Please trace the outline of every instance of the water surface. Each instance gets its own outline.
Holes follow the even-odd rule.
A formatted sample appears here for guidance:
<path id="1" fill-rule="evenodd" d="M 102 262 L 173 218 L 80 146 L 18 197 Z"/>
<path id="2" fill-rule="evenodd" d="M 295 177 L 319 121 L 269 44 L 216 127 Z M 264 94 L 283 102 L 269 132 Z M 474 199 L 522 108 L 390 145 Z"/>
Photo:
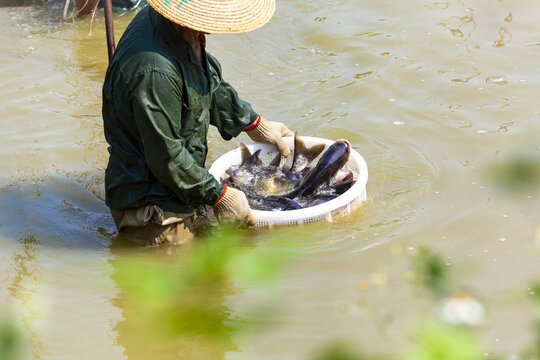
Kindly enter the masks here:
<path id="1" fill-rule="evenodd" d="M 275 308 L 271 327 L 239 336 L 225 335 L 215 347 L 196 337 L 147 345 L 148 329 L 121 280 L 115 275 L 123 259 L 144 255 L 163 261 L 176 257 L 179 249 L 143 250 L 116 239 L 115 229 L 103 200 L 103 172 L 108 160 L 101 119 L 101 84 L 108 64 L 102 11 L 93 21 L 62 22 L 62 3 L 37 4 L 30 7 L 0 8 L 0 27 L 3 35 L 0 100 L 3 111 L 0 126 L 0 314 L 12 313 L 21 320 L 30 344 L 25 359 L 146 359 L 150 358 L 304 359 L 334 340 L 349 340 L 358 350 L 380 354 L 398 354 L 410 344 L 410 329 L 424 316 L 438 316 L 434 303 L 416 296 L 407 280 L 411 258 L 421 246 L 428 246 L 445 258 L 460 287 L 482 301 L 488 315 L 478 330 L 489 354 L 504 356 L 520 352 L 532 342 L 533 309 L 528 289 L 540 275 L 538 234 L 540 225 L 540 128 L 538 98 L 540 91 L 540 40 L 537 23 L 540 3 L 532 0 L 502 1 L 454 0 L 445 2 L 423 1 L 288 1 L 279 1 L 275 16 L 267 26 L 245 35 L 209 35 L 207 49 L 222 62 L 224 77 L 265 117 L 282 122 L 303 135 L 334 139 L 347 138 L 366 160 L 369 168 L 368 201 L 351 215 L 338 221 L 303 226 L 294 234 L 273 229 L 269 236 L 290 235 L 291 246 L 302 249 L 266 298 Z M 248 310 L 261 289 L 235 284 L 215 297 L 224 323 L 239 315 L 249 320 Z M 249 140 L 245 135 L 226 143 L 211 129 L 208 165 L 223 153 Z M 133 16 L 128 13 L 114 17 L 117 40 Z M 255 242 L 269 233 L 252 235 Z"/>

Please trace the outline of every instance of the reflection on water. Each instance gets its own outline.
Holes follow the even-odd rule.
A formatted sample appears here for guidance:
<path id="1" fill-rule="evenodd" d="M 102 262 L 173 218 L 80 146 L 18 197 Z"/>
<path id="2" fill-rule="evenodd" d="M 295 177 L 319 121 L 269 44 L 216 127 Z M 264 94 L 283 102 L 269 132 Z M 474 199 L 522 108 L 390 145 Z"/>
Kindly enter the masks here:
<path id="1" fill-rule="evenodd" d="M 236 36 L 208 36 L 208 50 L 222 61 L 225 78 L 265 117 L 282 121 L 301 134 L 329 138 L 347 138 L 365 158 L 369 166 L 368 201 L 350 216 L 333 222 L 305 225 L 292 234 L 281 229 L 249 232 L 250 242 L 264 248 L 266 236 L 283 235 L 303 256 L 298 256 L 278 282 L 274 293 L 263 297 L 280 311 L 267 315 L 274 326 L 264 332 L 253 331 L 238 337 L 236 320 L 257 319 L 260 315 L 244 316 L 262 290 L 254 283 L 228 283 L 191 293 L 177 301 L 178 315 L 188 327 L 176 329 L 182 337 L 154 339 L 162 319 L 141 316 L 153 312 L 153 302 L 140 299 L 130 280 L 118 275 L 127 269 L 125 260 L 150 258 L 167 264 L 171 274 L 178 269 L 183 249 L 136 249 L 116 236 L 114 225 L 103 202 L 103 173 L 108 157 L 101 124 L 101 84 L 107 64 L 103 13 L 97 15 L 90 34 L 90 19 L 74 23 L 61 21 L 63 2 L 36 2 L 30 7 L 0 7 L 0 26 L 3 36 L 0 101 L 3 111 L 0 124 L 0 312 L 13 308 L 29 334 L 32 358 L 176 358 L 180 352 L 190 358 L 245 359 L 259 358 L 302 359 L 325 342 L 341 338 L 373 353 L 398 352 L 407 346 L 409 324 L 430 309 L 411 295 L 407 283 L 408 258 L 423 245 L 433 246 L 486 306 L 486 322 L 480 333 L 487 346 L 500 357 L 518 352 L 529 344 L 531 307 L 524 295 L 538 273 L 539 175 L 538 45 L 536 18 L 540 5 L 532 0 L 486 2 L 477 0 L 399 2 L 279 1 L 275 18 L 261 30 Z M 209 163 L 247 138 L 225 142 L 211 129 Z M 118 40 L 133 14 L 115 14 L 115 36 Z M 214 329 L 213 337 L 197 335 L 199 319 Z M 162 280 L 160 272 L 143 274 Z"/>
<path id="2" fill-rule="evenodd" d="M 229 324 L 234 324 L 236 317 L 224 304 L 225 296 L 231 293 L 230 289 L 221 285 L 200 284 L 200 286 L 192 286 L 178 293 L 159 287 L 169 283 L 175 289 L 173 274 L 182 276 L 181 267 L 176 249 L 169 249 L 161 251 L 153 251 L 151 255 L 138 253 L 131 261 L 140 261 L 126 266 L 126 244 L 116 245 L 112 244 L 111 251 L 119 256 L 110 262 L 113 268 L 112 278 L 117 286 L 123 290 L 113 302 L 122 312 L 123 320 L 117 323 L 114 330 L 117 334 L 116 341 L 125 348 L 124 355 L 131 359 L 146 359 L 155 357 L 161 359 L 224 359 L 226 352 L 237 351 L 230 336 L 234 330 Z M 171 264 L 164 265 L 163 260 Z M 131 270 L 126 272 L 126 267 Z"/>
<path id="3" fill-rule="evenodd" d="M 120 236 L 111 243 L 111 250 L 116 256 L 110 262 L 113 267 L 112 277 L 123 292 L 113 301 L 122 311 L 124 318 L 115 328 L 118 333 L 117 341 L 125 347 L 125 354 L 131 359 L 146 359 L 151 356 L 157 356 L 161 359 L 175 358 L 204 359 L 224 359 L 227 353 L 239 351 L 233 338 L 265 327 L 273 308 L 263 302 L 261 308 L 255 300 L 261 297 L 254 294 L 242 310 L 234 312 L 226 303 L 228 298 L 239 296 L 244 292 L 237 285 L 256 285 L 260 291 L 271 291 L 270 283 L 289 260 L 292 244 L 270 239 L 267 235 L 259 234 L 261 240 L 265 240 L 266 246 L 253 248 L 247 232 L 226 231 L 213 234 L 210 238 L 203 238 L 188 247 L 165 246 L 160 248 L 145 249 L 129 247 Z"/>
<path id="4" fill-rule="evenodd" d="M 13 254 L 12 264 L 15 275 L 12 281 L 12 285 L 8 288 L 10 295 L 22 305 L 24 311 L 21 315 L 24 326 L 30 335 L 29 339 L 34 357 L 38 358 L 43 350 L 43 345 L 41 335 L 37 330 L 35 325 L 42 317 L 36 297 L 40 286 L 42 272 L 38 261 L 39 248 L 42 243 L 35 235 L 30 235 L 26 237 L 18 240 L 23 246 L 23 253 L 17 253 Z"/>

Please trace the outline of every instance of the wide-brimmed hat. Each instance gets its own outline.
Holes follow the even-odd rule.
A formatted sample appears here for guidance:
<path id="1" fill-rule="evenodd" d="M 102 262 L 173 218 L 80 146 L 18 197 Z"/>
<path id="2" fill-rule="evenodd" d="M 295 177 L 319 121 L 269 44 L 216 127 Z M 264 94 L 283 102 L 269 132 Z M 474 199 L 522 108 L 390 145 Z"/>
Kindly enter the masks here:
<path id="1" fill-rule="evenodd" d="M 150 5 L 158 12 L 168 19 L 180 25 L 196 30 L 208 33 L 240 33 L 250 31 L 260 27 L 269 21 L 275 10 L 275 0 L 147 0 Z"/>

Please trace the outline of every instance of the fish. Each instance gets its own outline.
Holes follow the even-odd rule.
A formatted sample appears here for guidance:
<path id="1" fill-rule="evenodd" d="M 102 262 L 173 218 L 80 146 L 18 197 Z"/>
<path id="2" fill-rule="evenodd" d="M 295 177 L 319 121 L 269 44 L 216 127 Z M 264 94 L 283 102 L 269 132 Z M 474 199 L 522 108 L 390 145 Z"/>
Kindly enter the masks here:
<path id="1" fill-rule="evenodd" d="M 319 160 L 316 166 L 309 171 L 302 179 L 293 190 L 280 196 L 266 197 L 265 200 L 291 204 L 291 201 L 301 196 L 306 197 L 311 195 L 322 185 L 326 183 L 330 183 L 332 179 L 343 166 L 348 162 L 351 150 L 351 146 L 350 142 L 344 139 L 340 139 L 335 142 L 327 149 Z"/>
<path id="2" fill-rule="evenodd" d="M 281 156 L 278 154 L 270 164 L 265 166 L 259 158 L 260 150 L 251 153 L 249 149 L 245 144 L 241 143 L 241 161 L 239 165 L 233 165 L 224 172 L 229 176 L 225 179 L 220 180 L 227 185 L 234 187 L 256 198 L 256 188 L 260 195 L 272 195 L 280 191 L 287 191 L 290 185 L 284 172 L 280 170 Z"/>
<path id="3" fill-rule="evenodd" d="M 302 171 L 319 155 L 323 152 L 325 148 L 325 144 L 316 144 L 309 148 L 307 148 L 303 140 L 295 132 L 294 141 L 294 152 L 292 165 L 288 171 L 289 174 L 294 173 L 298 173 Z"/>
<path id="4" fill-rule="evenodd" d="M 229 176 L 236 175 L 240 171 L 249 171 L 250 168 L 254 166 L 261 166 L 263 162 L 259 159 L 260 150 L 258 150 L 252 154 L 248 147 L 243 143 L 241 143 L 241 158 L 242 160 L 240 164 L 237 168 L 233 167 L 227 168 L 226 172 Z"/>
<path id="5" fill-rule="evenodd" d="M 284 164 L 279 154 L 266 166 L 260 159 L 260 149 L 252 153 L 245 144 L 241 144 L 241 153 L 242 159 L 239 165 L 234 165 L 225 171 L 226 176 L 220 180 L 226 185 L 237 188 L 245 193 L 251 208 L 259 210 L 269 210 L 276 211 L 302 208 L 316 205 L 330 200 L 342 194 L 354 184 L 354 174 L 349 170 L 341 170 L 348 161 L 351 150 L 351 145 L 347 140 L 341 139 L 333 143 L 324 151 L 326 144 L 318 144 L 308 148 L 296 133 L 293 159 L 290 165 Z M 309 166 L 322 152 L 322 155 L 314 167 Z"/>

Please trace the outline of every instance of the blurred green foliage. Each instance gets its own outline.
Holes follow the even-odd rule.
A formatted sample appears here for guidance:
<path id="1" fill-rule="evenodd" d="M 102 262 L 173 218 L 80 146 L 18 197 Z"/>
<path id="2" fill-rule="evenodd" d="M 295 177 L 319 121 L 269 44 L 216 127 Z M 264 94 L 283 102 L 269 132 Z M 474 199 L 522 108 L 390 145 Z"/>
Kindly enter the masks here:
<path id="1" fill-rule="evenodd" d="M 314 360 L 367 360 L 368 357 L 363 356 L 352 350 L 350 345 L 342 342 L 337 342 L 327 347 L 322 350 L 311 359 Z M 372 356 L 369 360 L 374 360 Z"/>
<path id="2" fill-rule="evenodd" d="M 431 321 L 426 323 L 413 332 L 411 336 L 412 344 L 407 351 L 391 358 L 397 360 L 479 360 L 485 357 L 480 345 L 480 342 L 470 328 L 463 327 L 435 322 Z M 312 360 L 368 360 L 383 359 L 382 357 L 376 356 L 366 356 L 354 351 L 350 345 L 345 343 L 335 343 L 330 346 L 321 350 Z"/>
<path id="3" fill-rule="evenodd" d="M 532 351 L 531 358 L 532 359 L 540 360 L 540 281 L 539 281 L 532 285 L 530 292 L 533 296 L 537 311 L 534 328 L 535 332 L 535 340 Z"/>
<path id="4" fill-rule="evenodd" d="M 2 322 L 0 322 L 0 360 L 16 360 L 20 359 L 21 354 L 21 350 L 23 346 L 22 336 L 20 331 L 15 322 L 11 320 L 5 320 Z"/>
<path id="5" fill-rule="evenodd" d="M 248 283 L 259 288 L 270 284 L 275 279 L 294 253 L 292 245 L 281 240 L 262 238 L 257 244 L 249 243 L 249 232 L 224 231 L 197 242 L 188 250 L 171 262 L 160 262 L 150 258 L 123 258 L 116 266 L 118 285 L 130 294 L 129 299 L 138 299 L 136 314 L 154 320 L 153 331 L 156 323 L 162 327 L 154 333 L 159 337 L 180 337 L 184 339 L 204 338 L 206 343 L 220 344 L 223 353 L 236 350 L 232 340 L 233 335 L 261 330 L 259 322 L 271 323 L 272 312 L 262 306 L 259 314 L 253 311 L 248 320 L 224 305 L 227 296 L 238 291 L 235 286 Z M 408 350 L 392 358 L 400 360 L 477 360 L 484 357 L 481 344 L 472 328 L 429 321 L 411 333 L 411 345 Z M 428 247 L 421 247 L 411 261 L 417 283 L 428 291 L 437 300 L 450 295 L 449 268 L 441 256 Z M 371 360 L 384 358 L 362 355 L 349 344 L 337 342 L 326 346 L 309 359 L 316 360 Z M 537 324 L 537 335 L 536 352 L 540 353 L 540 319 Z M 535 288 L 536 293 L 540 294 L 540 283 Z M 540 295 L 537 300 L 540 310 Z"/>
<path id="6" fill-rule="evenodd" d="M 514 191 L 515 190 L 526 190 L 540 185 L 540 161 L 538 156 L 524 155 L 514 155 L 513 157 L 499 162 L 490 167 L 488 176 L 496 181 L 494 182 L 503 188 Z"/>
<path id="7" fill-rule="evenodd" d="M 167 263 L 151 257 L 130 257 L 115 260 L 116 282 L 130 295 L 125 298 L 134 303 L 130 305 L 139 309 L 138 313 L 146 319 L 155 332 L 156 337 L 198 336 L 213 342 L 228 341 L 233 333 L 241 329 L 245 331 L 250 324 L 234 314 L 224 306 L 224 297 L 234 292 L 235 283 L 253 282 L 260 286 L 269 285 L 286 263 L 291 250 L 285 250 L 280 241 L 264 241 L 257 246 L 247 243 L 247 232 L 235 230 L 225 230 L 207 238 L 199 239 L 180 256 Z"/>
<path id="8" fill-rule="evenodd" d="M 479 342 L 471 330 L 467 328 L 432 322 L 422 326 L 413 336 L 414 344 L 405 357 L 405 360 L 477 360 L 484 357 L 480 347 Z"/>
<path id="9" fill-rule="evenodd" d="M 533 298 L 539 310 L 540 310 L 540 281 L 539 281 L 535 283 L 531 286 L 530 292 L 533 296 Z"/>
<path id="10" fill-rule="evenodd" d="M 145 330 L 145 336 L 152 333 L 156 336 L 148 341 L 171 338 L 181 339 L 186 348 L 202 355 L 196 358 L 224 359 L 227 352 L 237 350 L 232 339 L 234 334 L 260 330 L 260 322 L 270 323 L 272 314 L 266 304 L 262 304 L 260 315 L 253 311 L 249 321 L 225 306 L 226 297 L 240 290 L 236 287 L 242 284 L 250 284 L 259 288 L 271 285 L 295 253 L 290 233 L 282 239 L 259 238 L 257 243 L 249 242 L 250 234 L 246 232 L 227 230 L 196 242 L 185 251 L 171 259 L 147 254 L 122 257 L 114 260 L 115 281 L 124 294 L 130 293 L 123 299 L 131 304 L 123 309 L 127 318 L 135 314 Z M 477 360 L 485 358 L 481 343 L 472 328 L 429 320 L 410 334 L 411 344 L 407 350 L 392 357 L 362 355 L 352 344 L 337 342 L 323 346 L 310 360 L 371 360 L 380 359 L 405 360 Z M 437 300 L 449 294 L 449 269 L 442 257 L 428 247 L 421 247 L 413 257 L 411 264 L 418 284 L 428 290 Z M 19 360 L 23 346 L 21 334 L 14 322 L 8 321 L 0 324 L 0 360 Z M 535 326 L 535 342 L 523 359 L 540 360 L 540 281 L 532 286 L 531 291 L 538 310 Z"/>
<path id="11" fill-rule="evenodd" d="M 449 278 L 449 269 L 442 257 L 427 247 L 420 247 L 417 254 L 413 259 L 413 268 L 415 272 L 415 280 L 422 286 L 431 292 L 435 297 L 440 298 L 448 295 L 450 291 Z"/>

